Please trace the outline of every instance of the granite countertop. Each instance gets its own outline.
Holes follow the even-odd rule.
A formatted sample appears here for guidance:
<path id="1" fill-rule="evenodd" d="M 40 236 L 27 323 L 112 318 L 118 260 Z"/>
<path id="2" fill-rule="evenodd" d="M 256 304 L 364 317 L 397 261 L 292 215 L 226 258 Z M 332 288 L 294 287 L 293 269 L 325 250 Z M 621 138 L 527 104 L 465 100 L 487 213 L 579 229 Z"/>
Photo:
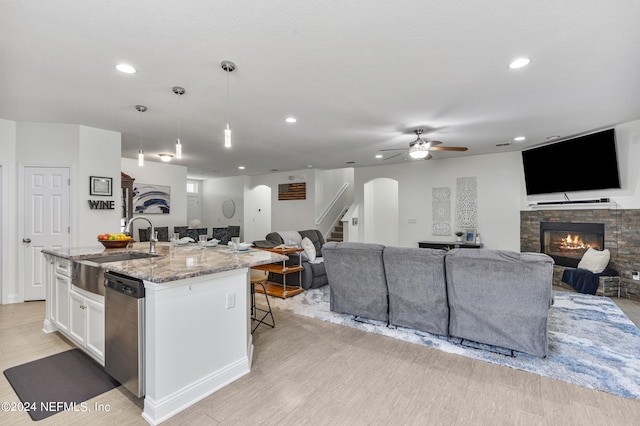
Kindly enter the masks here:
<path id="1" fill-rule="evenodd" d="M 105 263 L 101 264 L 104 269 L 154 283 L 162 283 L 248 267 L 277 262 L 289 259 L 284 255 L 262 250 L 251 249 L 233 254 L 227 246 L 211 247 L 200 249 L 197 244 L 190 244 L 186 246 L 172 246 L 168 243 L 158 242 L 156 246 L 156 256 L 147 258 Z M 102 256 L 132 252 L 138 252 L 149 253 L 149 243 L 131 243 L 127 248 L 113 249 L 106 249 L 100 245 L 88 247 L 63 248 L 59 249 L 44 249 L 43 253 L 75 261 L 97 256 Z"/>

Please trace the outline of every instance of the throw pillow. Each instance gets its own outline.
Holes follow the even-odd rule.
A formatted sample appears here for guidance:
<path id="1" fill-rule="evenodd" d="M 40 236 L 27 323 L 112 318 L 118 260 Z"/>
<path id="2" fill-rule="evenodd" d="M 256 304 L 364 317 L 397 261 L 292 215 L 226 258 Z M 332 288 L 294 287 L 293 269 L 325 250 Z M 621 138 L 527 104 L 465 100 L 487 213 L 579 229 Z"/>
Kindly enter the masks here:
<path id="1" fill-rule="evenodd" d="M 309 238 L 305 237 L 306 238 L 303 238 L 301 242 L 301 246 L 304 250 L 304 252 L 309 260 L 309 261 L 313 262 L 316 258 L 316 252 L 315 247 Z"/>
<path id="2" fill-rule="evenodd" d="M 588 270 L 593 273 L 599 273 L 603 272 L 606 268 L 609 262 L 610 258 L 610 253 L 608 249 L 601 251 L 596 250 L 592 248 L 588 248 L 578 265 L 578 269 L 584 269 Z"/>

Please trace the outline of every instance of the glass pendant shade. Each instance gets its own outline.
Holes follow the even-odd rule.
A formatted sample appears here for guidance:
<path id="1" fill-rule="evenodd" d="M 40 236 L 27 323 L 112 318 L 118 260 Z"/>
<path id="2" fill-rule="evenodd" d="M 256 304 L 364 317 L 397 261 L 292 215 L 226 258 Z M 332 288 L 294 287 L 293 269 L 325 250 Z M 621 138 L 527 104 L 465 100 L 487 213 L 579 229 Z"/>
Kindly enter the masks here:
<path id="1" fill-rule="evenodd" d="M 231 130 L 229 125 L 227 122 L 224 132 L 224 145 L 226 148 L 230 148 L 231 146 Z"/>
<path id="2" fill-rule="evenodd" d="M 180 138 L 177 138 L 176 143 L 176 148 L 175 146 L 176 152 L 176 157 L 177 159 L 181 159 L 182 157 L 182 147 Z"/>
<path id="3" fill-rule="evenodd" d="M 144 153 L 142 149 L 140 149 L 138 153 L 138 166 L 143 167 L 144 165 Z"/>

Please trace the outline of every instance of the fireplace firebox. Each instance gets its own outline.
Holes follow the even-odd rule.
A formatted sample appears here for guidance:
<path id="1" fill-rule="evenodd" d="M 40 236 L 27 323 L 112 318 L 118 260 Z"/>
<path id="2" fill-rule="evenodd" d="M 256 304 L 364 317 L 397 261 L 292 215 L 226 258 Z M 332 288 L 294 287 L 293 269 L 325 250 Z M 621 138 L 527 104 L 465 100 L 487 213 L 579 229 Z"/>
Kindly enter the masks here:
<path id="1" fill-rule="evenodd" d="M 576 267 L 589 247 L 600 251 L 604 249 L 604 224 L 600 223 L 582 223 L 560 222 L 540 222 L 540 252 L 548 255 L 554 259 L 556 265 L 571 267 Z"/>

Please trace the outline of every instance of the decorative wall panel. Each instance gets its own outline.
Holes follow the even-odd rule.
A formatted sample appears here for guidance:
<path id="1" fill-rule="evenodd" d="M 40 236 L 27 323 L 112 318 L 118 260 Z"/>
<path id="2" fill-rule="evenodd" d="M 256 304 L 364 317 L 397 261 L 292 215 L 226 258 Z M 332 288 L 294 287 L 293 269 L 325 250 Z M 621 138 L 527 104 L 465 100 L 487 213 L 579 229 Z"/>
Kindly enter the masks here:
<path id="1" fill-rule="evenodd" d="M 477 229 L 477 178 L 475 177 L 459 177 L 456 181 L 456 227 L 461 230 L 467 228 Z"/>
<path id="2" fill-rule="evenodd" d="M 442 236 L 446 236 L 451 235 L 451 187 L 434 187 L 432 190 L 432 215 L 433 219 L 432 232 L 433 235 Z"/>

